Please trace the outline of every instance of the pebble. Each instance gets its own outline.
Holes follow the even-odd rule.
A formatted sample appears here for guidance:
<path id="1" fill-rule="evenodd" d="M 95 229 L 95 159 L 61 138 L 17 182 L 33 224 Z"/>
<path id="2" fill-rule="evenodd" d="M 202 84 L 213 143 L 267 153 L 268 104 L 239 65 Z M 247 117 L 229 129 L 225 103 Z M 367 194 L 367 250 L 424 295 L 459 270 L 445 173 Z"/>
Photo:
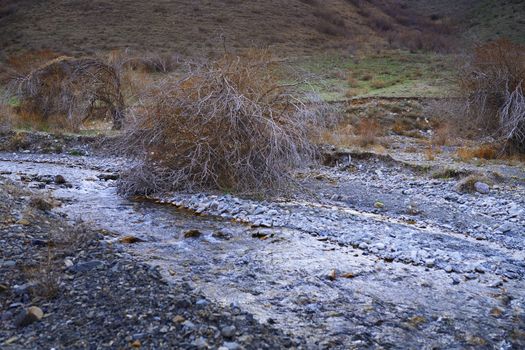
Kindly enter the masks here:
<path id="1" fill-rule="evenodd" d="M 33 306 L 26 309 L 22 310 L 15 318 L 14 322 L 16 327 L 20 327 L 19 328 L 27 326 L 42 319 L 44 315 L 43 311 L 38 307 L 34 306 Z"/>
<path id="2" fill-rule="evenodd" d="M 369 246 L 367 243 L 363 242 L 361 243 L 360 243 L 358 247 L 360 248 L 358 249 L 367 250 Z"/>
<path id="3" fill-rule="evenodd" d="M 187 231 L 186 230 L 183 234 L 183 237 L 186 238 L 197 238 L 201 236 L 202 232 L 196 229 L 192 229 Z"/>
<path id="4" fill-rule="evenodd" d="M 83 272 L 87 272 L 91 270 L 96 269 L 102 266 L 103 262 L 99 260 L 93 260 L 88 262 L 80 263 L 76 264 L 70 267 L 69 270 L 76 273 Z"/>
<path id="5" fill-rule="evenodd" d="M 59 185 L 64 184 L 67 182 L 64 176 L 62 175 L 56 175 L 54 178 L 54 180 L 55 184 Z"/>
<path id="6" fill-rule="evenodd" d="M 475 190 L 479 193 L 482 194 L 487 194 L 490 192 L 490 188 L 488 184 L 481 182 L 476 182 L 474 185 Z"/>
<path id="7" fill-rule="evenodd" d="M 206 341 L 203 337 L 199 337 L 199 338 L 192 342 L 192 345 L 198 348 L 199 349 L 204 349 L 208 348 L 208 345 Z"/>
<path id="8" fill-rule="evenodd" d="M 223 345 L 226 349 L 231 350 L 239 350 L 241 347 L 238 343 L 234 342 L 224 342 Z"/>
<path id="9" fill-rule="evenodd" d="M 233 326 L 226 326 L 222 328 L 221 331 L 222 336 L 227 337 L 225 338 L 230 338 L 234 336 L 236 331 L 236 328 Z"/>
<path id="10" fill-rule="evenodd" d="M 209 301 L 208 301 L 205 299 L 201 299 L 196 302 L 196 305 L 200 307 L 204 307 L 208 305 L 209 305 Z"/>
<path id="11" fill-rule="evenodd" d="M 431 259 L 426 259 L 425 262 L 425 266 L 431 268 L 432 266 L 433 268 L 435 264 L 435 260 Z"/>

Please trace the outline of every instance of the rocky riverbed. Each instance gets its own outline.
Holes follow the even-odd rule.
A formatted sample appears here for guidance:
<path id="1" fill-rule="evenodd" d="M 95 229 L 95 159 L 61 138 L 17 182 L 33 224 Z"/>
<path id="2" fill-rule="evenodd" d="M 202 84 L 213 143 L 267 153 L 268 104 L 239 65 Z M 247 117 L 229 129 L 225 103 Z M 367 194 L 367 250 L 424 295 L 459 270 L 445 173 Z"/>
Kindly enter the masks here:
<path id="1" fill-rule="evenodd" d="M 21 348 L 29 344 L 67 347 L 66 343 L 50 343 L 61 321 L 79 310 L 90 309 L 97 321 L 114 306 L 125 324 L 135 325 L 115 333 L 102 322 L 93 322 L 84 328 L 75 316 L 68 325 L 79 347 L 92 345 L 86 334 L 103 329 L 100 344 L 139 345 L 152 348 L 176 343 L 183 348 L 245 347 L 354 348 L 444 349 L 483 348 L 516 349 L 525 347 L 525 187 L 523 166 L 492 165 L 489 171 L 475 169 L 480 177 L 471 193 L 460 190 L 462 178 L 474 172 L 471 168 L 445 164 L 430 167 L 386 157 L 342 154 L 334 166 L 317 166 L 297 173 L 298 186 L 287 197 L 261 200 L 218 193 L 174 193 L 147 199 L 129 200 L 116 195 L 115 178 L 122 161 L 117 159 L 24 153 L 0 154 L 0 170 L 8 178 L 37 193 L 46 193 L 62 204 L 48 212 L 73 223 L 81 219 L 100 233 L 92 248 L 81 249 L 71 260 L 75 264 L 101 260 L 93 269 L 76 274 L 67 267 L 65 283 L 60 290 L 69 297 L 55 299 L 58 313 L 41 308 L 52 315 L 21 330 L 11 325 L 0 336 L 0 340 Z M 35 230 L 33 225 L 8 224 L 2 237 L 10 247 L 20 239 L 20 232 Z M 2 324 L 13 325 L 10 315 L 34 304 L 32 297 L 9 299 L 10 310 Z M 197 328 L 191 332 L 176 322 L 168 323 L 181 313 Z M 87 297 L 108 294 L 102 283 L 120 290 L 111 298 Z M 173 303 L 182 295 L 190 295 L 182 312 Z M 145 305 L 157 311 L 138 317 Z M 6 283 L 11 287 L 15 283 L 10 276 Z M 214 309 L 202 316 L 200 311 Z M 56 181 L 59 174 L 65 182 Z M 84 318 L 89 312 L 78 312 Z"/>

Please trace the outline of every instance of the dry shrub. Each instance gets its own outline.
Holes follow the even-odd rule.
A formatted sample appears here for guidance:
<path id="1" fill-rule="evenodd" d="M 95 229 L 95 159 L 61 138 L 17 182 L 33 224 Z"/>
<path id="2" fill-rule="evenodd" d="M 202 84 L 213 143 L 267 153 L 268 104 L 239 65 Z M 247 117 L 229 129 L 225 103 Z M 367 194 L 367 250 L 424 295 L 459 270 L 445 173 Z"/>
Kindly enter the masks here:
<path id="1" fill-rule="evenodd" d="M 464 103 L 464 113 L 466 120 L 476 128 L 481 129 L 484 133 L 495 137 L 505 143 L 507 149 L 512 148 L 521 152 L 525 152 L 525 97 L 523 91 L 523 82 L 525 78 L 525 46 L 516 44 L 505 39 L 502 39 L 476 47 L 473 55 L 467 59 L 467 63 L 459 73 L 458 84 Z M 460 123 L 465 123 L 465 119 L 461 118 Z"/>
<path id="2" fill-rule="evenodd" d="M 495 145 L 491 144 L 486 144 L 480 146 L 471 148 L 467 147 L 463 147 L 458 149 L 456 153 L 458 158 L 464 161 L 467 161 L 475 158 L 478 159 L 492 160 L 497 158 L 499 153 L 498 149 Z"/>
<path id="3" fill-rule="evenodd" d="M 45 122 L 53 118 L 63 120 L 70 128 L 77 129 L 87 118 L 101 118 L 111 116 L 114 128 L 121 128 L 123 110 L 124 106 L 120 86 L 120 78 L 118 73 L 114 68 L 100 60 L 87 58 L 79 59 L 67 57 L 59 57 L 33 70 L 29 74 L 21 76 L 11 82 L 9 90 L 11 96 L 21 101 L 16 111 L 22 118 L 40 120 Z"/>
<path id="4" fill-rule="evenodd" d="M 133 158 L 135 165 L 120 180 L 120 191 L 127 194 L 146 194 L 154 192 L 184 189 L 229 189 L 244 192 L 256 192 L 263 193 L 269 190 L 284 188 L 289 183 L 291 169 L 312 158 L 313 148 L 309 141 L 309 129 L 317 115 L 313 110 L 313 105 L 297 98 L 293 86 L 280 84 L 276 78 L 272 58 L 265 52 L 257 51 L 238 57 L 227 55 L 216 61 L 195 68 L 182 79 L 169 76 L 153 85 L 130 112 L 129 123 L 125 130 L 122 149 Z"/>
<path id="5" fill-rule="evenodd" d="M 336 126 L 335 128 L 329 130 L 327 129 L 322 132 L 317 142 L 321 144 L 327 144 L 336 146 L 341 147 L 346 147 L 351 146 L 355 144 L 355 128 L 350 124 L 345 123 Z"/>

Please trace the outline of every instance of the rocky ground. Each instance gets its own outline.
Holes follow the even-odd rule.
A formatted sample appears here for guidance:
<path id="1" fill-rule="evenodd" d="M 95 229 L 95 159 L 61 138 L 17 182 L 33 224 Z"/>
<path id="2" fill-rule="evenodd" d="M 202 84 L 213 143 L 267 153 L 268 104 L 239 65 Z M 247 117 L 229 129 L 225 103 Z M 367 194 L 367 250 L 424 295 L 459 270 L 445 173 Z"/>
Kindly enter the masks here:
<path id="1" fill-rule="evenodd" d="M 78 147 L 73 143 L 65 146 L 62 154 L 34 154 L 40 150 L 0 154 L 0 171 L 13 182 L 7 187 L 53 197 L 62 205 L 49 210 L 27 195 L 10 194 L 18 200 L 10 220 L 4 221 L 2 237 L 10 253 L 3 258 L 2 273 L 6 270 L 3 319 L 0 341 L 14 347 L 73 347 L 105 345 L 111 347 L 139 346 L 158 349 L 160 342 L 177 341 L 178 348 L 257 347 L 443 349 L 485 348 L 490 349 L 520 349 L 525 347 L 525 168 L 500 162 L 461 163 L 441 153 L 433 163 L 398 149 L 386 156 L 364 152 L 333 151 L 326 166 L 316 166 L 297 173 L 297 186 L 288 197 L 263 200 L 220 193 L 174 193 L 145 200 L 128 200 L 117 195 L 115 185 L 122 159 L 72 154 L 67 147 Z M 30 279 L 20 272 L 21 263 L 47 252 L 46 221 L 58 226 L 82 220 L 97 230 L 88 243 L 56 257 L 61 277 L 58 298 L 44 299 L 24 286 Z M 22 328 L 16 326 L 19 313 L 31 306 L 39 306 L 45 318 Z M 27 218 L 24 211 L 32 203 L 39 215 Z M 52 342 L 58 332 L 66 337 L 62 345 Z M 93 333 L 100 333 L 100 341 L 91 339 Z"/>
<path id="2" fill-rule="evenodd" d="M 104 231 L 94 230 L 84 225 L 68 225 L 59 214 L 51 212 L 52 200 L 38 195 L 4 178 L 0 178 L 1 215 L 0 226 L 1 261 L 0 266 L 0 342 L 2 349 L 31 349 L 166 348 L 204 349 L 209 348 L 237 349 L 246 348 L 280 348 L 294 346 L 297 341 L 266 325 L 261 325 L 250 315 L 236 307 L 219 306 L 193 290 L 187 283 L 170 283 L 160 275 L 159 269 L 141 262 L 131 256 L 118 246 L 113 246 L 104 241 Z"/>

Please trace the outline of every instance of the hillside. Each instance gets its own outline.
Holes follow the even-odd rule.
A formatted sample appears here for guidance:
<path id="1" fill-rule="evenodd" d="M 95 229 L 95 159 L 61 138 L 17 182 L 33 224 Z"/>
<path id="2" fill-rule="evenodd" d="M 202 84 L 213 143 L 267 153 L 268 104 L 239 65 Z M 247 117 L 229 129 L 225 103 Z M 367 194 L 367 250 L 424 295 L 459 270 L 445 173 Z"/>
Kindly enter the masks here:
<path id="1" fill-rule="evenodd" d="M 459 25 L 464 37 L 470 40 L 480 40 L 484 41 L 501 37 L 507 37 L 515 41 L 525 42 L 525 2 L 521 0 L 502 0 L 498 1 L 488 0 L 408 0 L 407 3 L 422 16 L 430 16 L 434 18 L 447 19 Z"/>
<path id="2" fill-rule="evenodd" d="M 258 46 L 273 46 L 276 52 L 296 53 L 321 51 L 332 48 L 343 49 L 384 46 L 391 34 L 413 29 L 394 18 L 374 2 L 355 0 L 289 0 L 246 1 L 240 0 L 178 0 L 174 1 L 154 0 L 146 2 L 135 0 L 97 0 L 88 2 L 80 0 L 21 1 L 7 0 L 0 4 L 0 49 L 7 54 L 24 50 L 49 49 L 70 54 L 89 53 L 120 48 L 128 48 L 161 52 L 178 52 L 184 55 L 190 55 L 197 52 L 207 54 L 223 49 L 224 40 L 228 49 Z"/>

